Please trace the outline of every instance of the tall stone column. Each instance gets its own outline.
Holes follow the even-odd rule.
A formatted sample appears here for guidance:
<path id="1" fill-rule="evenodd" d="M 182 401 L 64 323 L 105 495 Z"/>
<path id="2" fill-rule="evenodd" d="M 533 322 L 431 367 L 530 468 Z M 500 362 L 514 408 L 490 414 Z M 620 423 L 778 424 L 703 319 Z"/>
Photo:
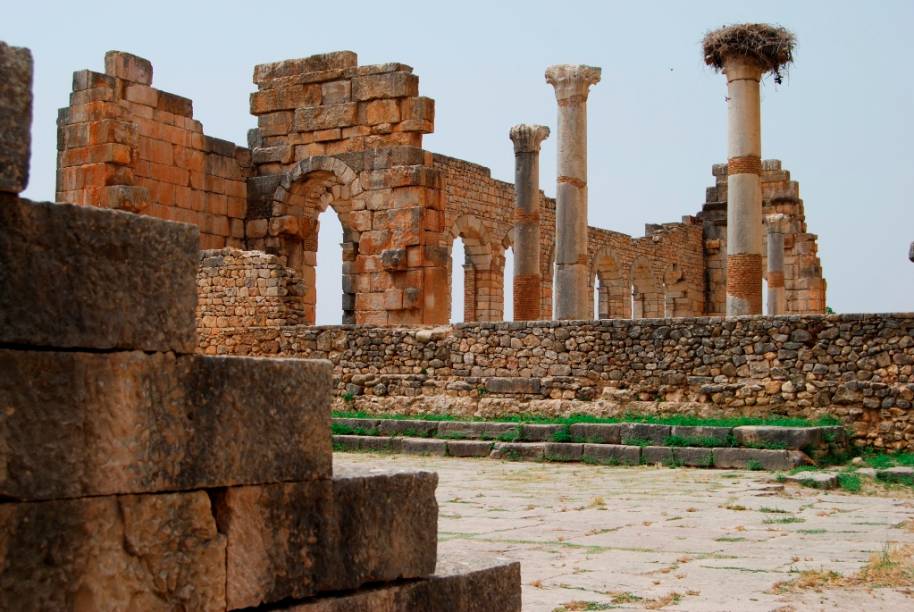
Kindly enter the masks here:
<path id="1" fill-rule="evenodd" d="M 787 29 L 761 24 L 737 24 L 708 33 L 703 42 L 705 62 L 723 72 L 727 79 L 728 93 L 728 174 L 726 316 L 762 314 L 762 245 L 761 142 L 759 83 L 764 72 L 774 72 L 776 83 L 781 81 L 781 68 L 792 61 L 794 37 Z"/>
<path id="2" fill-rule="evenodd" d="M 601 68 L 582 65 L 554 65 L 546 69 L 546 81 L 554 87 L 558 105 L 558 163 L 556 201 L 556 230 L 555 253 L 556 277 L 555 289 L 556 301 L 554 317 L 559 320 L 592 318 L 592 295 L 589 290 L 588 276 L 589 272 L 587 245 L 587 133 L 586 104 L 590 87 L 600 81 Z"/>
<path id="3" fill-rule="evenodd" d="M 767 315 L 780 315 L 786 313 L 786 296 L 784 278 L 784 263 L 785 235 L 787 231 L 787 217 L 781 213 L 767 216 L 767 286 L 768 290 L 767 301 Z"/>
<path id="4" fill-rule="evenodd" d="M 514 144 L 515 158 L 514 258 L 513 283 L 513 321 L 537 320 L 541 318 L 541 290 L 539 200 L 539 155 L 541 144 L 551 133 L 547 126 L 520 124 L 511 128 L 509 135 Z"/>

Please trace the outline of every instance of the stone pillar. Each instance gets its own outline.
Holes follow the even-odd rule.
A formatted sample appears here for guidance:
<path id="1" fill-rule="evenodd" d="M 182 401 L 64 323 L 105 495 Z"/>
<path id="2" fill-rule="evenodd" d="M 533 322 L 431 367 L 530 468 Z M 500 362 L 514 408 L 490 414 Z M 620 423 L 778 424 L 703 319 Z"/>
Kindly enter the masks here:
<path id="1" fill-rule="evenodd" d="M 786 314 L 786 296 L 784 278 L 784 238 L 787 231 L 787 217 L 781 213 L 767 216 L 767 286 L 768 290 L 767 301 L 767 315 L 773 315 Z"/>
<path id="2" fill-rule="evenodd" d="M 509 135 L 514 144 L 515 158 L 514 258 L 513 283 L 513 321 L 537 320 L 541 318 L 541 299 L 542 285 L 540 259 L 540 248 L 539 155 L 541 144 L 551 133 L 547 126 L 520 124 L 511 128 Z"/>
<path id="3" fill-rule="evenodd" d="M 762 216 L 760 110 L 759 84 L 764 68 L 756 61 L 740 56 L 725 57 L 723 71 L 728 81 L 728 175 L 726 315 L 730 316 L 762 314 Z"/>
<path id="4" fill-rule="evenodd" d="M 579 65 L 554 65 L 546 69 L 546 81 L 554 87 L 558 105 L 558 163 L 556 201 L 556 229 L 555 252 L 556 282 L 554 291 L 556 295 L 555 318 L 559 320 L 578 319 L 591 319 L 593 295 L 589 290 L 589 273 L 587 239 L 587 139 L 586 102 L 590 87 L 600 81 L 601 68 Z"/>
<path id="5" fill-rule="evenodd" d="M 909 251 L 908 256 L 910 261 L 914 262 L 914 242 L 911 242 L 910 246 L 909 247 Z"/>

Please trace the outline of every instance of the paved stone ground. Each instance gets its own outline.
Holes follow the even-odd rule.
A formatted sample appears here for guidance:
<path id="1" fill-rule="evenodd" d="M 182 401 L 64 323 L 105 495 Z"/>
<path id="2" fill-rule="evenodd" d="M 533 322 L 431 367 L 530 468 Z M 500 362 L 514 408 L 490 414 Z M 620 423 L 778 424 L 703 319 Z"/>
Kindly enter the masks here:
<path id="1" fill-rule="evenodd" d="M 466 459 L 378 454 L 334 453 L 335 465 L 368 465 L 430 469 L 439 472 L 439 551 L 502 557 L 522 562 L 524 611 L 551 611 L 573 601 L 596 604 L 570 609 L 631 609 L 658 608 L 680 610 L 914 610 L 914 591 L 907 589 L 835 589 L 780 595 L 769 592 L 774 583 L 795 578 L 799 570 L 824 569 L 851 575 L 889 543 L 914 543 L 914 531 L 899 524 L 914 519 L 914 498 L 901 492 L 898 497 L 855 495 L 779 485 L 767 473 L 734 471 L 501 462 L 488 459 Z"/>

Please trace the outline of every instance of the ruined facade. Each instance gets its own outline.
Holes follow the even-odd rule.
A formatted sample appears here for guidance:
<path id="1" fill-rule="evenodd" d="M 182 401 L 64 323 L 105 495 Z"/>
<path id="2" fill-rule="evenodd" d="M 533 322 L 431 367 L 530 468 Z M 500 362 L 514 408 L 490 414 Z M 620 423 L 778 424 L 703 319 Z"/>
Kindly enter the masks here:
<path id="1" fill-rule="evenodd" d="M 128 210 L 198 226 L 203 248 L 259 250 L 279 256 L 301 281 L 302 323 L 313 323 L 316 301 L 315 273 L 319 217 L 329 209 L 343 225 L 341 292 L 343 323 L 391 325 L 439 324 L 449 321 L 452 249 L 458 236 L 465 245 L 464 311 L 467 322 L 503 320 L 505 251 L 514 248 L 514 185 L 491 178 L 488 168 L 423 150 L 422 136 L 434 130 L 434 101 L 419 94 L 419 79 L 404 63 L 358 66 L 355 53 L 343 52 L 256 66 L 250 111 L 259 119 L 246 148 L 208 136 L 193 116 L 191 100 L 152 88 L 152 67 L 148 60 L 113 51 L 106 56 L 104 74 L 85 70 L 75 73 L 70 106 L 60 112 L 57 198 L 61 201 Z M 654 318 L 724 314 L 726 278 L 726 166 L 713 167 L 718 184 L 710 189 L 702 211 L 679 222 L 648 226 L 641 239 L 590 226 L 586 232 L 586 267 L 589 294 L 598 293 L 597 304 L 587 318 Z M 797 185 L 775 159 L 761 164 L 764 212 L 786 215 L 784 278 L 787 314 L 825 312 L 825 285 L 816 251 L 816 236 L 808 233 Z M 556 202 L 540 193 L 540 319 L 553 317 L 553 282 L 556 259 Z M 527 302 L 538 298 L 524 294 L 513 299 Z"/>

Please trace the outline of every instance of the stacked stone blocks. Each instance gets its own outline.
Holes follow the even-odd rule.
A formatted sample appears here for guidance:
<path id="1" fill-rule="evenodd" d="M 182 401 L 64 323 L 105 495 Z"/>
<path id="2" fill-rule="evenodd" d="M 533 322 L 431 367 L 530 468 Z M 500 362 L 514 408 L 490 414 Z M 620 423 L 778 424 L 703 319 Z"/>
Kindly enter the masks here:
<path id="1" fill-rule="evenodd" d="M 195 356 L 194 312 L 199 236 L 197 228 L 111 210 L 20 200 L 29 148 L 1 134 L 0 151 L 14 153 L 1 166 L 0 209 L 0 466 L 0 608 L 14 610 L 227 610 L 262 606 L 308 610 L 345 609 L 348 601 L 386 598 L 394 610 L 434 609 L 435 602 L 452 599 L 454 610 L 520 610 L 520 589 L 518 564 L 490 566 L 459 564 L 435 577 L 437 528 L 434 473 L 331 472 L 328 401 L 333 379 L 329 362 Z M 29 53 L 1 45 L 0 82 L 27 83 L 32 79 Z M 0 90 L 0 108 L 29 108 L 21 89 Z M 125 70 L 141 70 L 143 63 L 127 63 Z M 29 124 L 25 112 L 17 120 Z"/>

